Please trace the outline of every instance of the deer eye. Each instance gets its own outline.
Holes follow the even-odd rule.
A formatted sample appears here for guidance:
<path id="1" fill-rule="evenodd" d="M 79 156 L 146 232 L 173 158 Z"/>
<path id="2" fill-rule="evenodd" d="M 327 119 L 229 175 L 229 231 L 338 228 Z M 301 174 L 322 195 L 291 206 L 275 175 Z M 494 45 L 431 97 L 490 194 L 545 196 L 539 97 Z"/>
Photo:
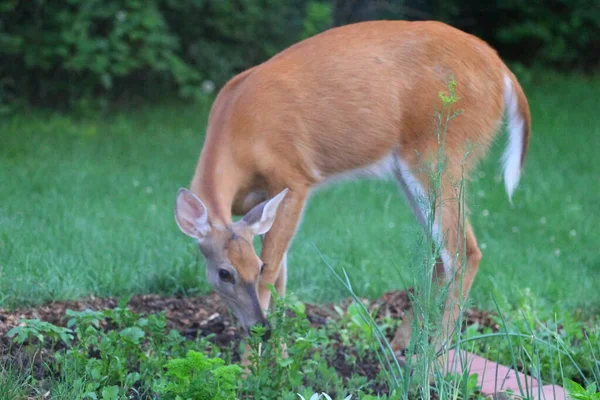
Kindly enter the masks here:
<path id="1" fill-rule="evenodd" d="M 218 272 L 219 278 L 224 281 L 229 282 L 233 281 L 232 280 L 232 275 L 228 270 L 224 269 L 220 269 Z"/>

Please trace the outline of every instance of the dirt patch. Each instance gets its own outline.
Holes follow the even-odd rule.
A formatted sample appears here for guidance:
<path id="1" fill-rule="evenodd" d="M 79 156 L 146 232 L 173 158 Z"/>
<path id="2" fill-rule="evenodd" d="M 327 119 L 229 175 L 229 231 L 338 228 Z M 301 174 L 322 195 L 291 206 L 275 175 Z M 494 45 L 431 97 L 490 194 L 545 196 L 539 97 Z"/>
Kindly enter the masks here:
<path id="1" fill-rule="evenodd" d="M 158 295 L 137 295 L 132 297 L 128 304 L 129 309 L 142 315 L 165 312 L 169 328 L 176 329 L 185 337 L 205 336 L 213 334 L 218 342 L 225 342 L 239 337 L 242 333 L 216 292 L 205 296 L 183 297 L 162 297 Z M 66 310 L 82 311 L 86 309 L 95 310 L 117 308 L 118 300 L 114 298 L 99 298 L 91 296 L 77 301 L 58 301 L 31 308 L 20 308 L 10 312 L 0 308 L 0 336 L 4 336 L 11 328 L 17 325 L 19 319 L 38 319 L 60 326 L 65 326 L 67 321 L 65 315 Z M 401 320 L 410 308 L 410 291 L 390 291 L 374 301 L 363 300 L 370 312 L 376 311 L 376 320 L 388 317 Z M 326 305 L 306 304 L 307 317 L 313 326 L 321 326 L 340 317 L 334 309 L 334 305 Z M 466 325 L 476 323 L 482 326 L 497 328 L 491 313 L 475 309 L 469 309 L 464 313 Z M 344 311 L 351 303 L 352 299 L 346 299 L 337 305 Z"/>
<path id="2" fill-rule="evenodd" d="M 205 296 L 183 297 L 162 297 L 158 295 L 137 295 L 132 297 L 127 305 L 129 309 L 142 315 L 165 312 L 168 328 L 177 330 L 183 335 L 189 338 L 212 335 L 216 344 L 225 345 L 242 337 L 243 332 L 215 292 Z M 22 308 L 11 311 L 0 309 L 0 337 L 4 337 L 9 330 L 18 325 L 19 319 L 38 319 L 60 326 L 65 326 L 67 322 L 65 315 L 67 309 L 78 311 L 110 309 L 118 307 L 118 300 L 114 298 L 99 298 L 91 296 L 77 301 L 58 301 L 31 308 Z M 378 322 L 387 317 L 401 320 L 410 308 L 410 291 L 390 291 L 374 301 L 362 300 L 370 312 L 374 313 Z M 333 305 L 306 304 L 306 315 L 312 325 L 318 327 L 340 318 Z M 498 329 L 491 313 L 475 309 L 469 309 L 464 313 L 465 325 L 477 324 Z M 353 300 L 347 299 L 337 305 L 345 311 Z"/>

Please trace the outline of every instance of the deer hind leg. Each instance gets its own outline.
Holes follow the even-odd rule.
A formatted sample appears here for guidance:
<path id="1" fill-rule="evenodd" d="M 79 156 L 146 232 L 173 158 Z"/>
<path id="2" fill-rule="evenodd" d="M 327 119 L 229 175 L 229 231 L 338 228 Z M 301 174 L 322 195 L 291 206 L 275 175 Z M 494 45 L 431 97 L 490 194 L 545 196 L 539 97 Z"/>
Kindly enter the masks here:
<path id="1" fill-rule="evenodd" d="M 482 255 L 478 246 L 472 227 L 462 212 L 462 207 L 457 199 L 450 198 L 447 205 L 442 206 L 443 211 L 440 217 L 443 233 L 443 245 L 448 253 L 450 259 L 442 259 L 444 273 L 434 277 L 434 282 L 438 279 L 438 286 L 448 285 L 448 291 L 444 307 L 440 338 L 440 342 L 436 344 L 438 349 L 449 344 L 452 335 L 462 328 L 458 324 L 458 319 L 461 309 L 468 296 L 479 266 Z"/>
<path id="2" fill-rule="evenodd" d="M 478 268 L 481 256 L 472 228 L 464 216 L 464 202 L 460 196 L 464 196 L 450 180 L 446 180 L 441 184 L 442 189 L 436 201 L 435 216 L 431 222 L 431 199 L 426 191 L 428 178 L 421 174 L 417 175 L 413 174 L 407 164 L 398 158 L 396 177 L 419 221 L 433 237 L 434 246 L 440 247 L 439 256 L 432 274 L 433 284 L 439 288 L 447 287 L 447 295 L 443 311 L 441 341 L 437 344 L 438 348 L 450 337 L 454 330 L 460 309 L 461 300 L 467 297 Z M 407 349 L 410 343 L 414 314 L 413 307 L 404 318 L 392 342 L 392 348 L 396 351 Z"/>

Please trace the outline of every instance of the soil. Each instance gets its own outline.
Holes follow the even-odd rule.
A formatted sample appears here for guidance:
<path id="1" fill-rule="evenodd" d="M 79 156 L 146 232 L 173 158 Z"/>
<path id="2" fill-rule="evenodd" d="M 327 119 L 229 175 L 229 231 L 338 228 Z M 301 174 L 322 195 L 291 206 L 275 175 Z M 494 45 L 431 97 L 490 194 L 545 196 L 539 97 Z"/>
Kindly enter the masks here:
<path id="1" fill-rule="evenodd" d="M 243 337 L 244 333 L 215 292 L 205 296 L 185 297 L 164 297 L 157 295 L 137 295 L 131 298 L 127 307 L 138 314 L 145 315 L 165 311 L 168 329 L 175 329 L 189 339 L 212 334 L 212 341 L 223 347 L 231 347 Z M 9 330 L 18 324 L 20 319 L 38 319 L 60 326 L 65 326 L 67 322 L 65 313 L 68 309 L 82 311 L 86 309 L 97 310 L 118 307 L 118 298 L 99 298 L 91 296 L 77 301 L 56 301 L 38 307 L 18 309 L 11 311 L 0 309 L 0 355 L 5 355 L 11 341 L 6 335 Z M 393 291 L 386 293 L 374 301 L 363 300 L 368 309 L 375 314 L 377 322 L 387 317 L 401 320 L 410 307 L 409 292 L 403 291 Z M 379 363 L 377 359 L 368 360 L 362 359 L 360 364 L 362 371 L 356 371 L 356 364 L 350 367 L 345 361 L 345 355 L 354 351 L 338 344 L 334 356 L 328 360 L 341 377 L 348 378 L 353 372 L 373 379 L 379 372 Z M 311 324 L 316 327 L 322 326 L 333 320 L 340 318 L 333 305 L 324 305 L 306 304 L 306 314 Z M 468 309 L 464 315 L 464 325 L 477 324 L 497 329 L 493 317 L 490 313 L 475 309 Z M 352 303 L 350 298 L 336 305 L 344 310 Z M 19 364 L 20 355 L 12 353 L 12 360 Z M 23 355 L 23 363 L 30 363 L 31 359 Z M 392 338 L 394 332 L 386 332 L 388 339 Z"/>
<path id="2" fill-rule="evenodd" d="M 199 335 L 206 336 L 213 333 L 216 342 L 224 344 L 232 340 L 239 339 L 243 334 L 241 328 L 236 324 L 228 310 L 215 292 L 205 296 L 185 297 L 163 297 L 155 294 L 133 296 L 128 304 L 128 308 L 137 313 L 144 315 L 165 311 L 169 328 L 175 329 L 190 339 Z M 0 308 L 0 337 L 4 337 L 9 330 L 18 325 L 19 319 L 39 319 L 61 327 L 66 325 L 66 310 L 82 311 L 86 309 L 97 310 L 116 308 L 119 300 L 115 298 L 99 298 L 91 296 L 77 301 L 57 301 L 30 308 L 21 308 L 11 311 Z M 362 300 L 370 311 L 377 310 L 376 321 L 388 317 L 401 320 L 410 308 L 409 291 L 390 291 L 374 301 Z M 306 315 L 313 326 L 321 326 L 340 317 L 334 309 L 334 305 L 326 305 L 306 304 Z M 481 326 L 497 328 L 491 313 L 475 309 L 469 309 L 464 313 L 465 325 L 477 323 Z M 351 303 L 350 297 L 337 305 L 344 311 Z"/>

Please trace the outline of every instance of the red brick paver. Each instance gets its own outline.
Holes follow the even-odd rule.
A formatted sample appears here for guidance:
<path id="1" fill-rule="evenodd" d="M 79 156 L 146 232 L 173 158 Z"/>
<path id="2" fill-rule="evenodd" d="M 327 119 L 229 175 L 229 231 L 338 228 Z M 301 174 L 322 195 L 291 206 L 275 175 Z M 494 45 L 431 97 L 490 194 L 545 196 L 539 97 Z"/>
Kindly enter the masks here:
<path id="1" fill-rule="evenodd" d="M 460 373 L 465 369 L 469 370 L 470 374 L 478 373 L 478 383 L 484 395 L 492 395 L 497 393 L 510 391 L 516 396 L 530 399 L 541 400 L 567 400 L 566 393 L 562 387 L 555 385 L 550 385 L 540 386 L 540 383 L 534 378 L 514 370 L 508 367 L 485 359 L 474 354 L 462 351 L 458 355 L 453 349 L 447 353 L 445 368 L 445 372 Z"/>

